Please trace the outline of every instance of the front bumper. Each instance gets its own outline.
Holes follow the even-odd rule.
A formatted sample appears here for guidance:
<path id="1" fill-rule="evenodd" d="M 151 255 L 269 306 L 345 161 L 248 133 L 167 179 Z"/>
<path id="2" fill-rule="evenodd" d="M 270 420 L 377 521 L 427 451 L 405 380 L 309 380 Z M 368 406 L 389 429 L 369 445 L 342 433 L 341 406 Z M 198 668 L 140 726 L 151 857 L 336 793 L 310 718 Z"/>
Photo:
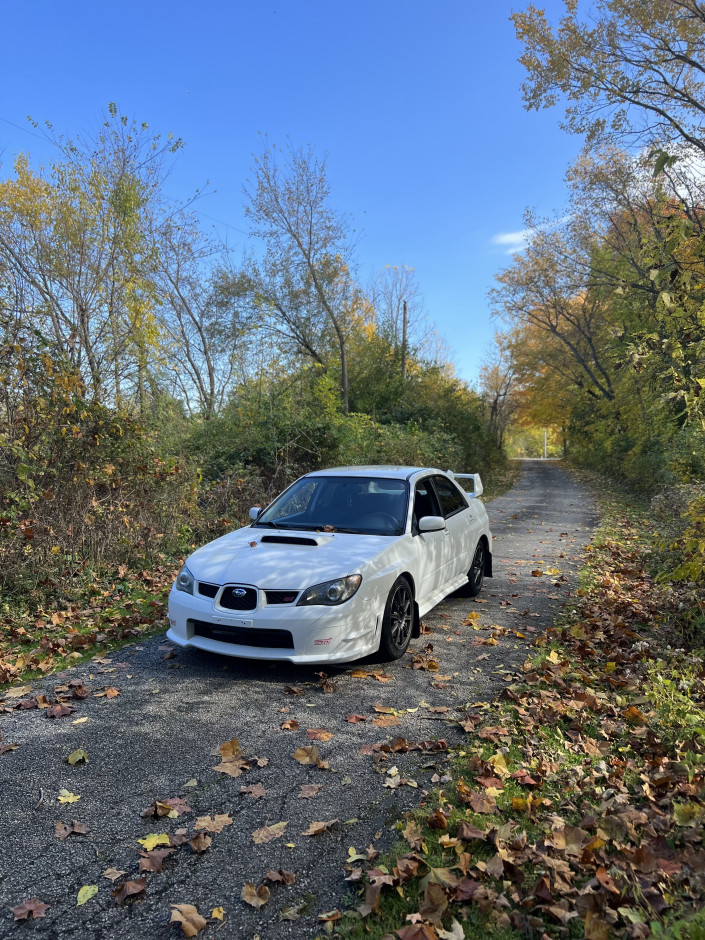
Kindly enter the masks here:
<path id="1" fill-rule="evenodd" d="M 212 600 L 171 588 L 168 613 L 170 626 L 166 636 L 176 644 L 234 657 L 298 663 L 349 662 L 370 654 L 378 649 L 384 603 L 358 593 L 348 601 L 338 606 L 293 606 L 289 605 L 261 606 L 251 611 L 226 611 L 214 608 Z M 247 643 L 248 634 L 254 641 Z"/>

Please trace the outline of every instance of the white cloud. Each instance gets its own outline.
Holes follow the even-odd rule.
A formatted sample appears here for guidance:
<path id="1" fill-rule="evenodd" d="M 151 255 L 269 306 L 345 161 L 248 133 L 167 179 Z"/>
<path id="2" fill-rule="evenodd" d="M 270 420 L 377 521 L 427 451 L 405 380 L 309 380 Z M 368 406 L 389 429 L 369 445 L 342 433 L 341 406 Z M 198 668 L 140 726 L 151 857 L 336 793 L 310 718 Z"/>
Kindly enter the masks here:
<path id="1" fill-rule="evenodd" d="M 507 254 L 511 255 L 522 251 L 526 248 L 530 234 L 528 228 L 520 231 L 501 233 L 494 235 L 491 240 L 493 244 L 501 246 L 505 248 Z"/>

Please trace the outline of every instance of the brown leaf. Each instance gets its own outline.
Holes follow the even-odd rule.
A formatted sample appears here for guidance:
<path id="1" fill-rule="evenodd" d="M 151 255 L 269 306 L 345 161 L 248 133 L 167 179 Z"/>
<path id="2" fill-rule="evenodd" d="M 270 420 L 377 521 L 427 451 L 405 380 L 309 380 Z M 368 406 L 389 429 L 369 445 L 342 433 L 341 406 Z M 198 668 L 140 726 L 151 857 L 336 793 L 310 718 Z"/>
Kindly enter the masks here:
<path id="1" fill-rule="evenodd" d="M 399 718 L 394 715 L 380 715 L 372 718 L 372 724 L 379 727 L 392 727 L 400 724 Z"/>
<path id="2" fill-rule="evenodd" d="M 181 923 L 184 935 L 188 938 L 196 936 L 198 932 L 208 925 L 206 919 L 199 914 L 195 906 L 188 904 L 171 904 L 172 911 L 170 923 L 176 922 Z"/>
<path id="3" fill-rule="evenodd" d="M 111 866 L 102 872 L 103 877 L 113 881 L 127 873 L 122 870 L 118 870 Z"/>
<path id="4" fill-rule="evenodd" d="M 208 850 L 212 843 L 212 837 L 207 835 L 204 831 L 200 831 L 188 842 L 191 848 L 195 853 L 200 854 Z"/>
<path id="5" fill-rule="evenodd" d="M 281 882 L 288 886 L 294 883 L 296 879 L 296 875 L 294 872 L 282 869 L 275 870 L 269 869 L 264 878 L 271 883 L 276 883 Z"/>
<path id="6" fill-rule="evenodd" d="M 45 711 L 45 718 L 55 719 L 68 716 L 73 713 L 74 709 L 70 706 L 63 704 L 58 704 L 50 708 Z"/>
<path id="7" fill-rule="evenodd" d="M 291 695 L 303 695 L 305 690 L 301 687 L 288 685 L 284 687 L 284 693 Z"/>
<path id="8" fill-rule="evenodd" d="M 234 760 L 242 756 L 243 752 L 238 740 L 235 736 L 234 738 L 224 743 L 219 747 L 219 751 L 222 761 L 226 762 Z"/>
<path id="9" fill-rule="evenodd" d="M 209 816 L 198 817 L 194 825 L 194 829 L 199 830 L 206 830 L 210 832 L 220 833 L 227 826 L 232 825 L 233 820 L 228 813 L 223 814 L 217 814 L 213 817 Z"/>
<path id="10" fill-rule="evenodd" d="M 125 902 L 128 897 L 140 894 L 144 892 L 146 887 L 146 878 L 142 878 L 135 880 L 128 880 L 117 887 L 110 893 L 116 902 L 120 904 Z"/>
<path id="11" fill-rule="evenodd" d="M 256 844 L 262 844 L 270 842 L 283 836 L 288 823 L 287 821 L 272 824 L 271 826 L 267 825 L 256 830 L 252 834 L 252 841 Z"/>
<path id="12" fill-rule="evenodd" d="M 67 824 L 60 821 L 56 821 L 54 833 L 55 837 L 63 841 L 69 836 L 73 834 L 80 835 L 86 835 L 90 831 L 87 824 L 75 820 Z"/>
<path id="13" fill-rule="evenodd" d="M 311 784 L 307 785 L 302 785 L 300 790 L 298 794 L 298 798 L 310 798 L 316 796 L 320 791 L 324 787 L 320 784 Z"/>
<path id="14" fill-rule="evenodd" d="M 319 755 L 318 747 L 315 745 L 298 747 L 292 756 L 302 765 L 315 765 L 320 769 L 329 769 L 329 765 L 327 761 L 322 760 Z"/>
<path id="15" fill-rule="evenodd" d="M 342 913 L 337 909 L 333 909 L 335 910 L 318 915 L 318 921 L 326 923 L 334 923 L 342 918 Z"/>
<path id="16" fill-rule="evenodd" d="M 15 921 L 24 920 L 31 918 L 35 920 L 44 917 L 50 906 L 37 898 L 33 898 L 24 902 L 12 909 L 13 916 Z"/>
<path id="17" fill-rule="evenodd" d="M 475 812 L 479 814 L 490 814 L 496 812 L 497 808 L 497 804 L 495 798 L 486 794 L 477 793 L 470 798 L 469 802 Z"/>
<path id="18" fill-rule="evenodd" d="M 297 730 L 299 727 L 299 722 L 294 719 L 288 719 L 281 724 L 281 730 Z"/>
<path id="19" fill-rule="evenodd" d="M 480 840 L 485 841 L 487 834 L 467 821 L 461 820 L 458 824 L 456 835 L 458 839 L 465 841 Z"/>
<path id="20" fill-rule="evenodd" d="M 430 815 L 426 821 L 428 827 L 432 829 L 445 830 L 447 827 L 447 818 L 441 810 L 437 809 Z"/>
<path id="21" fill-rule="evenodd" d="M 354 714 L 349 715 L 345 716 L 345 721 L 351 723 L 358 723 L 366 721 L 366 716 L 362 715 Z"/>
<path id="22" fill-rule="evenodd" d="M 172 847 L 168 848 L 160 849 L 147 852 L 141 852 L 141 856 L 139 862 L 140 872 L 153 872 L 158 873 L 162 872 L 164 859 L 177 850 Z"/>
<path id="23" fill-rule="evenodd" d="M 312 836 L 319 835 L 327 831 L 330 831 L 334 826 L 338 824 L 339 820 L 340 819 L 336 818 L 328 821 L 315 821 L 311 822 L 307 830 L 301 833 L 305 836 Z"/>
<path id="24" fill-rule="evenodd" d="M 257 887 L 251 882 L 246 882 L 241 891 L 241 899 L 246 903 L 258 909 L 268 902 L 270 898 L 270 889 L 265 885 L 261 885 Z"/>
<path id="25" fill-rule="evenodd" d="M 254 785 L 241 787 L 239 793 L 249 795 L 254 799 L 263 798 L 268 792 L 260 782 Z"/>
<path id="26" fill-rule="evenodd" d="M 318 740 L 326 742 L 333 737 L 333 733 L 323 728 L 307 729 L 307 740 Z"/>

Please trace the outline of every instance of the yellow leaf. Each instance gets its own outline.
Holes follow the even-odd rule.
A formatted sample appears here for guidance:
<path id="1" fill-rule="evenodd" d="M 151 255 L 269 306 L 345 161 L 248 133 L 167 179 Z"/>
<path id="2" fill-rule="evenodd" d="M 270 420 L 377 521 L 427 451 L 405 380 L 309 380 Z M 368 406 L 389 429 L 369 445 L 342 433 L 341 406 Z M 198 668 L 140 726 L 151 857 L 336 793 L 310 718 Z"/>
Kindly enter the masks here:
<path id="1" fill-rule="evenodd" d="M 76 906 L 81 906 L 96 895 L 98 892 L 98 885 L 85 885 L 80 889 L 78 893 Z"/>
<path id="2" fill-rule="evenodd" d="M 223 907 L 218 907 L 213 909 L 211 916 L 212 919 L 217 919 L 223 921 L 225 915 L 225 911 Z"/>
<path id="3" fill-rule="evenodd" d="M 560 661 L 559 653 L 555 650 L 552 650 L 548 657 L 549 661 L 557 665 Z"/>
<path id="4" fill-rule="evenodd" d="M 170 838 L 168 833 L 163 833 L 161 834 L 150 834 L 143 838 L 136 840 L 144 847 L 145 851 L 153 851 L 157 845 L 170 845 Z"/>
<path id="5" fill-rule="evenodd" d="M 499 777 L 504 778 L 509 776 L 510 772 L 503 754 L 497 753 L 489 758 L 488 763 L 490 763 Z"/>
<path id="6" fill-rule="evenodd" d="M 59 791 L 58 801 L 61 803 L 73 803 L 77 802 L 81 799 L 80 795 L 74 794 L 67 790 L 63 788 Z"/>

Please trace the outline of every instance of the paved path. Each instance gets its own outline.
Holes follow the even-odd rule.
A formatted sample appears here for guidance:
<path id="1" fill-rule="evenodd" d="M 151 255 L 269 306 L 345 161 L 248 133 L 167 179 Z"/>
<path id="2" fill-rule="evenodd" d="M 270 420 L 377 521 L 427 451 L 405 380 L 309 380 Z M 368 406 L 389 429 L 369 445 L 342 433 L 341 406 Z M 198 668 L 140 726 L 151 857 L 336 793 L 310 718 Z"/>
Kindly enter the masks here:
<path id="1" fill-rule="evenodd" d="M 222 906 L 226 916 L 217 937 L 307 937 L 319 933 L 318 915 L 345 904 L 344 865 L 350 847 L 386 850 L 396 838 L 395 822 L 443 770 L 445 754 L 410 752 L 385 757 L 370 752 L 372 745 L 401 736 L 414 743 L 446 738 L 452 746 L 461 740 L 462 731 L 435 709 L 491 700 L 520 666 L 535 635 L 551 623 L 566 594 L 596 516 L 589 496 L 553 461 L 524 461 L 518 486 L 488 506 L 494 537 L 494 575 L 476 601 L 453 595 L 424 618 L 431 633 L 414 642 L 410 653 L 394 665 L 363 665 L 389 677 L 386 681 L 353 677 L 354 667 L 327 670 L 337 689 L 326 694 L 315 669 L 239 661 L 173 648 L 162 636 L 146 642 L 33 684 L 32 691 L 56 698 L 55 688 L 76 679 L 92 690 L 70 716 L 48 721 L 41 709 L 0 712 L 0 744 L 17 743 L 18 749 L 0 755 L 0 939 L 23 934 L 46 938 L 102 938 L 140 940 L 182 936 L 179 925 L 169 925 L 170 904 L 194 904 L 205 917 Z M 213 835 L 210 849 L 198 855 L 185 843 L 164 861 L 163 873 L 146 873 L 146 891 L 120 907 L 110 893 L 123 880 L 140 878 L 138 838 L 187 828 L 191 839 L 197 817 L 227 813 L 233 823 Z M 272 884 L 270 900 L 259 911 L 239 899 L 246 881 L 259 885 L 269 869 L 295 872 L 294 885 Z M 216 771 L 218 746 L 236 736 L 251 767 L 235 778 Z M 139 815 L 152 801 L 181 797 L 193 809 L 178 818 L 144 819 Z M 51 906 L 44 919 L 15 926 L 10 909 L 35 896 Z M 330 769 L 301 765 L 291 756 L 298 747 L 316 745 Z M 264 844 L 253 843 L 253 831 L 286 821 L 284 835 Z M 412 659 L 430 642 L 439 670 L 412 669 Z M 89 834 L 56 838 L 55 823 L 84 822 Z M 390 765 L 418 785 L 385 786 Z M 303 836 L 312 822 L 338 821 L 329 832 Z M 97 896 L 77 907 L 79 888 L 97 884 Z M 89 763 L 70 766 L 66 757 L 80 747 L 87 751 Z M 390 719 L 373 706 L 397 710 L 398 724 L 386 727 L 372 722 Z M 308 740 L 307 729 L 323 729 L 333 735 L 326 741 Z M 109 866 L 127 873 L 114 883 L 102 875 Z M 75 803 L 60 803 L 60 788 L 82 797 Z M 280 920 L 283 911 L 294 908 L 302 914 L 297 921 Z M 94 694 L 112 685 L 121 692 L 114 699 Z M 481 631 L 463 623 L 469 613 L 478 614 Z M 198 937 L 214 937 L 220 921 L 214 920 Z M 321 785 L 314 796 L 301 796 L 304 785 Z M 283 721 L 297 720 L 298 730 L 281 730 Z M 551 568 L 560 573 L 535 577 L 531 572 Z M 365 722 L 346 722 L 350 714 L 365 715 Z M 495 633 L 497 645 L 484 644 Z M 287 694 L 291 685 L 304 694 Z"/>

